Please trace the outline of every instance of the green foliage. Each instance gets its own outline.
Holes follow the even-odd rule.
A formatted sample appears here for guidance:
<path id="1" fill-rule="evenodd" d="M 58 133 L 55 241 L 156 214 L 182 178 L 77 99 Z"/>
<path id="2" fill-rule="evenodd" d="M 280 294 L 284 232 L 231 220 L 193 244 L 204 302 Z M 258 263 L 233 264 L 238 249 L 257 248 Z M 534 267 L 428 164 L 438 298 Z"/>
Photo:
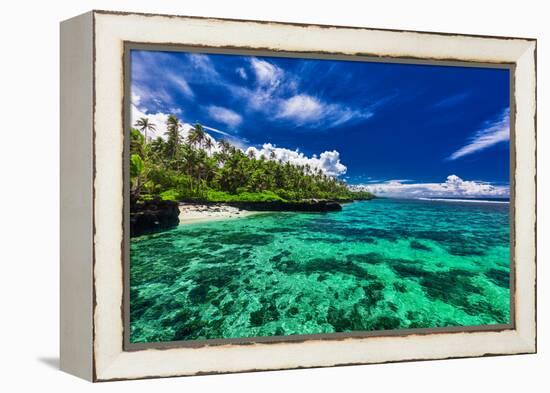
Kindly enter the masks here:
<path id="1" fill-rule="evenodd" d="M 237 194 L 230 194 L 223 191 L 219 191 L 209 190 L 206 194 L 206 200 L 210 202 L 256 202 L 260 201 L 262 202 L 285 201 L 285 200 L 272 191 L 254 192 L 244 192 Z"/>
<path id="2" fill-rule="evenodd" d="M 277 161 L 275 156 L 255 158 L 253 154 L 248 155 L 225 140 L 219 140 L 217 152 L 212 152 L 214 145 L 211 139 L 200 124 L 196 124 L 184 141 L 180 135 L 181 124 L 177 116 L 171 115 L 167 121 L 166 142 L 161 137 L 149 142 L 139 130 L 144 132 L 154 130 L 155 125 L 144 118 L 135 123 L 141 130 L 131 129 L 130 140 L 131 165 L 130 169 L 134 191 L 139 194 L 140 190 L 150 195 L 159 195 L 164 199 L 221 202 L 284 201 L 297 201 L 305 199 L 334 199 L 343 201 L 355 199 L 370 199 L 375 196 L 367 192 L 353 192 L 341 181 L 307 165 L 301 166 Z"/>
<path id="3" fill-rule="evenodd" d="M 132 154 L 130 158 L 130 174 L 131 178 L 140 176 L 142 174 L 144 167 L 144 163 L 141 157 L 137 154 Z"/>
<path id="4" fill-rule="evenodd" d="M 375 198 L 375 195 L 369 192 L 365 191 L 353 191 L 355 192 L 351 192 L 351 198 L 355 200 L 370 200 Z"/>
<path id="5" fill-rule="evenodd" d="M 180 200 L 180 195 L 176 189 L 168 189 L 168 190 L 161 192 L 160 195 L 161 199 L 166 200 L 176 201 Z"/>
<path id="6" fill-rule="evenodd" d="M 136 129 L 132 128 L 130 134 L 130 153 L 131 155 L 136 154 L 143 158 L 144 155 L 144 151 L 145 139 L 141 132 Z"/>

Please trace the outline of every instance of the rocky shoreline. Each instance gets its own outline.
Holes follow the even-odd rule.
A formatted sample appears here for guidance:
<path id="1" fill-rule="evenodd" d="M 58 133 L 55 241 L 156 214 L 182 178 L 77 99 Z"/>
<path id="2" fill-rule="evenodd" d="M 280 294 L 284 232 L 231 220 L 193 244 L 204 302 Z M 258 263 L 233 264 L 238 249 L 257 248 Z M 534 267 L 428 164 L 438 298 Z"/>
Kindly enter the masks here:
<path id="1" fill-rule="evenodd" d="M 130 201 L 130 236 L 133 237 L 157 232 L 173 228 L 179 225 L 179 215 L 180 213 L 177 202 L 164 200 L 157 198 L 147 201 Z"/>
<path id="2" fill-rule="evenodd" d="M 187 224 L 224 219 L 243 217 L 262 212 L 280 212 L 284 211 L 295 212 L 333 212 L 342 210 L 341 204 L 333 200 L 318 200 L 314 199 L 294 202 L 273 201 L 269 202 L 260 201 L 256 202 L 230 202 L 226 203 L 204 202 L 185 202 L 181 203 L 155 198 L 149 201 L 131 202 L 130 211 L 130 236 L 134 237 L 174 228 L 180 224 Z"/>

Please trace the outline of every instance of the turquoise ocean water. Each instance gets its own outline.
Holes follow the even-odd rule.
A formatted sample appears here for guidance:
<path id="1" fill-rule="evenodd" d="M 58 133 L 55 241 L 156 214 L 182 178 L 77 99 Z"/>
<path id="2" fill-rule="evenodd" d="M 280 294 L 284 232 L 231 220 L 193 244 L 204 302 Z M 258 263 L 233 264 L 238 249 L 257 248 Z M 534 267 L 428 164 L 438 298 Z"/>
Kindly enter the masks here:
<path id="1" fill-rule="evenodd" d="M 509 264 L 509 204 L 385 199 L 344 204 L 343 211 L 330 213 L 269 213 L 242 218 L 180 226 L 170 231 L 131 239 L 130 270 L 130 342 L 145 342 L 286 335 L 495 324 L 509 323 Z"/>

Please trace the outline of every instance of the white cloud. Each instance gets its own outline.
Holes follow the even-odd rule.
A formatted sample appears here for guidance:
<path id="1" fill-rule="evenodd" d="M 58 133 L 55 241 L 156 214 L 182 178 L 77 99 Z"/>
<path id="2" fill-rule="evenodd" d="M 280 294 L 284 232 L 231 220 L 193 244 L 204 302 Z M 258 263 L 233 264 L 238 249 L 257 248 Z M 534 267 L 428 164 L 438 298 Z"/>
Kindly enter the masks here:
<path id="1" fill-rule="evenodd" d="M 243 151 L 245 151 L 248 147 L 248 143 L 247 145 L 248 140 L 231 134 L 225 131 L 214 128 L 209 126 L 203 125 L 203 128 L 209 131 L 211 131 L 217 134 L 223 135 L 223 138 L 234 146 Z"/>
<path id="2" fill-rule="evenodd" d="M 486 182 L 476 181 L 466 181 L 455 175 L 449 175 L 444 183 L 412 183 L 396 180 L 391 180 L 383 183 L 356 185 L 356 189 L 369 191 L 381 196 L 408 198 L 431 197 L 509 197 L 509 186 L 505 185 L 494 185 Z"/>
<path id="3" fill-rule="evenodd" d="M 135 105 L 132 105 L 131 112 L 132 116 L 132 127 L 138 119 L 143 117 L 148 118 L 150 122 L 156 126 L 156 131 L 148 131 L 148 137 L 151 137 L 151 139 L 155 139 L 156 137 L 160 137 L 165 140 L 167 139 L 166 133 L 167 131 L 167 122 L 169 114 L 161 112 L 153 113 L 148 113 L 147 110 L 143 110 L 139 108 Z M 190 123 L 181 123 L 180 135 L 184 138 L 187 138 L 189 132 L 193 127 Z"/>
<path id="4" fill-rule="evenodd" d="M 190 86 L 188 78 L 198 73 L 196 72 L 179 72 L 179 70 L 171 69 L 168 65 L 173 59 L 168 53 L 164 52 L 140 51 L 132 57 L 132 91 L 142 99 L 136 105 L 145 105 L 166 111 L 171 107 L 177 105 L 175 98 L 172 93 L 174 88 L 189 100 L 195 96 L 193 91 Z"/>
<path id="5" fill-rule="evenodd" d="M 166 123 L 169 115 L 161 112 L 155 113 L 148 113 L 145 111 L 143 111 L 136 106 L 134 101 L 131 108 L 131 121 L 132 127 L 138 119 L 143 117 L 148 118 L 150 122 L 156 126 L 156 131 L 148 131 L 148 138 L 154 139 L 159 136 L 163 138 L 166 131 Z"/>
<path id="6" fill-rule="evenodd" d="M 181 76 L 171 73 L 165 75 L 169 82 L 170 82 L 175 86 L 185 95 L 190 98 L 194 97 L 194 94 L 188 83 L 186 79 Z"/>
<path id="7" fill-rule="evenodd" d="M 207 130 L 212 131 L 219 134 L 230 137 L 232 135 L 222 130 L 219 130 L 219 129 L 203 125 L 203 128 Z"/>
<path id="8" fill-rule="evenodd" d="M 208 114 L 215 120 L 225 124 L 230 127 L 235 127 L 242 123 L 242 117 L 237 113 L 227 108 L 222 107 L 213 105 L 208 107 Z"/>
<path id="9" fill-rule="evenodd" d="M 465 100 L 470 96 L 470 92 L 463 92 L 447 97 L 446 97 L 437 102 L 432 106 L 435 108 L 445 108 L 450 107 Z"/>
<path id="10" fill-rule="evenodd" d="M 255 58 L 250 58 L 248 63 L 250 67 L 251 72 L 255 77 L 255 86 L 251 88 L 230 83 L 225 85 L 233 95 L 239 96 L 248 102 L 248 108 L 268 114 L 272 115 L 275 107 L 279 105 L 280 96 L 289 90 L 294 85 L 290 83 L 292 77 L 288 75 L 280 68 L 266 61 Z M 241 68 L 239 74 L 248 76 L 244 68 Z"/>
<path id="11" fill-rule="evenodd" d="M 323 114 L 323 105 L 316 98 L 303 94 L 297 95 L 281 102 L 279 117 L 284 118 L 293 119 L 299 122 L 318 121 Z"/>
<path id="12" fill-rule="evenodd" d="M 210 59 L 207 55 L 195 53 L 187 55 L 191 65 L 195 72 L 196 77 L 196 71 L 200 71 L 202 78 L 209 80 L 217 80 L 220 76 L 215 67 L 212 63 Z"/>
<path id="13" fill-rule="evenodd" d="M 132 94 L 132 103 L 140 106 L 145 105 L 165 108 L 176 105 L 174 99 L 163 86 L 163 82 L 152 87 L 139 83 L 133 81 L 131 86 Z M 185 84 L 183 84 L 179 89 L 185 89 Z M 179 82 L 174 82 L 173 85 L 175 85 Z M 192 94 L 191 90 L 190 94 Z"/>
<path id="14" fill-rule="evenodd" d="M 509 109 L 507 108 L 499 115 L 497 119 L 485 123 L 483 127 L 479 130 L 470 138 L 469 143 L 456 151 L 447 158 L 449 160 L 455 160 L 464 156 L 483 150 L 501 142 L 509 141 L 510 126 Z"/>
<path id="15" fill-rule="evenodd" d="M 252 57 L 249 61 L 250 71 L 255 77 L 255 84 L 252 88 L 230 83 L 225 84 L 231 94 L 246 100 L 248 104 L 247 109 L 264 113 L 265 115 L 282 120 L 288 120 L 297 125 L 311 128 L 334 127 L 348 122 L 369 119 L 373 114 L 372 109 L 375 105 L 368 108 L 351 108 L 338 103 L 331 103 L 299 91 L 300 79 L 297 75 L 286 71 L 267 61 Z M 248 79 L 248 74 L 244 68 L 240 67 L 235 70 L 243 79 Z"/>
<path id="16" fill-rule="evenodd" d="M 283 70 L 276 66 L 266 61 L 255 58 L 250 58 L 250 64 L 255 74 L 257 80 L 259 84 L 264 86 L 275 87 L 279 85 L 282 78 L 284 74 Z"/>
<path id="17" fill-rule="evenodd" d="M 372 112 L 351 109 L 339 104 L 331 104 L 323 102 L 316 98 L 305 94 L 298 94 L 280 102 L 279 109 L 277 117 L 292 120 L 298 125 L 320 126 L 323 125 L 332 127 L 346 123 L 353 120 L 366 119 L 372 116 Z"/>
<path id="18" fill-rule="evenodd" d="M 133 92 L 131 94 L 131 101 L 133 105 L 139 106 L 141 99 L 140 95 L 137 94 Z"/>
<path id="19" fill-rule="evenodd" d="M 319 169 L 325 174 L 331 176 L 336 176 L 345 174 L 347 170 L 346 166 L 341 163 L 339 152 L 335 151 L 326 151 L 321 153 L 319 157 L 315 155 L 308 157 L 297 150 L 292 150 L 284 148 L 279 148 L 269 143 L 265 143 L 260 150 L 254 147 L 249 147 L 246 151 L 246 153 L 252 152 L 256 158 L 258 158 L 263 155 L 266 159 L 271 159 L 272 153 L 275 155 L 275 160 L 280 160 L 284 163 L 289 162 L 295 165 L 304 165 L 309 164 L 312 169 Z"/>
<path id="20" fill-rule="evenodd" d="M 243 67 L 240 67 L 236 69 L 236 71 L 239 75 L 241 78 L 246 80 L 248 79 L 248 75 Z"/>

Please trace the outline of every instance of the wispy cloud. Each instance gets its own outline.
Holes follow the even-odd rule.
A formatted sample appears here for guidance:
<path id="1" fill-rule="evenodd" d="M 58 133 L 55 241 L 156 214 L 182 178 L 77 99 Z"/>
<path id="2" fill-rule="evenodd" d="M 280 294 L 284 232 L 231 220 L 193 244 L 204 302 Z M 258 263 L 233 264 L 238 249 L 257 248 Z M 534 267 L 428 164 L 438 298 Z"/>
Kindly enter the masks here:
<path id="1" fill-rule="evenodd" d="M 195 76 L 198 76 L 206 80 L 215 81 L 220 78 L 220 74 L 219 74 L 211 60 L 207 55 L 195 53 L 192 53 L 187 55 L 192 68 L 195 72 Z M 196 75 L 198 71 L 199 75 Z"/>
<path id="2" fill-rule="evenodd" d="M 247 139 L 216 128 L 205 125 L 203 125 L 203 128 L 216 134 L 222 135 L 224 139 L 243 151 L 247 150 L 250 144 Z"/>
<path id="3" fill-rule="evenodd" d="M 297 125 L 303 125 L 318 126 L 323 125 L 332 127 L 356 120 L 366 120 L 374 114 L 368 110 L 363 111 L 350 108 L 340 104 L 326 103 L 315 97 L 304 94 L 299 94 L 284 100 L 281 100 L 277 117 L 291 120 Z"/>
<path id="4" fill-rule="evenodd" d="M 354 104 L 335 101 L 324 95 L 312 95 L 307 92 L 309 78 L 321 78 L 317 71 L 304 74 L 300 74 L 284 69 L 267 59 L 252 57 L 247 58 L 234 70 L 241 78 L 240 83 L 226 77 L 216 69 L 213 61 L 208 55 L 192 53 L 178 59 L 172 54 L 158 52 L 138 51 L 133 58 L 132 67 L 132 90 L 142 98 L 141 104 L 154 111 L 169 112 L 191 100 L 202 99 L 196 95 L 201 91 L 200 85 L 216 86 L 227 90 L 235 100 L 245 104 L 242 108 L 242 112 L 256 112 L 304 128 L 325 130 L 345 124 L 367 120 L 374 115 L 375 109 L 381 102 L 358 106 Z M 239 126 L 243 120 L 242 114 L 236 113 L 233 106 L 229 109 L 217 99 L 207 110 L 212 121 L 220 122 L 231 128 Z"/>
<path id="5" fill-rule="evenodd" d="M 496 185 L 486 182 L 471 180 L 465 180 L 455 175 L 449 175 L 444 183 L 413 183 L 396 180 L 392 180 L 380 183 L 356 185 L 356 188 L 369 191 L 381 196 L 408 198 L 431 197 L 509 197 L 509 185 Z"/>
<path id="6" fill-rule="evenodd" d="M 169 111 L 170 108 L 174 108 L 178 103 L 176 98 L 178 94 L 188 99 L 192 99 L 195 95 L 186 76 L 189 73 L 183 73 L 175 71 L 170 65 L 172 59 L 169 54 L 161 52 L 139 51 L 132 55 L 132 93 L 140 96 L 141 100 L 140 104 L 146 105 L 150 108 L 161 111 Z"/>
<path id="7" fill-rule="evenodd" d="M 183 77 L 174 73 L 168 73 L 166 76 L 167 81 L 171 83 L 171 86 L 173 86 L 177 88 L 182 94 L 190 98 L 194 98 L 194 94 L 186 79 Z"/>
<path id="8" fill-rule="evenodd" d="M 246 80 L 248 79 L 248 75 L 243 67 L 238 67 L 236 70 L 237 74 L 243 79 Z"/>
<path id="9" fill-rule="evenodd" d="M 510 117 L 509 108 L 506 108 L 498 117 L 485 123 L 482 128 L 475 132 L 466 145 L 457 150 L 446 159 L 450 160 L 455 160 L 464 156 L 484 150 L 499 143 L 509 141 L 510 125 Z"/>
<path id="10" fill-rule="evenodd" d="M 284 72 L 282 69 L 267 61 L 252 57 L 250 60 L 250 65 L 255 74 L 257 80 L 260 85 L 271 87 L 277 87 L 281 82 L 283 78 Z"/>
<path id="11" fill-rule="evenodd" d="M 226 136 L 232 136 L 231 134 L 225 131 L 215 128 L 208 126 L 203 125 L 203 128 L 210 131 Z"/>
<path id="12" fill-rule="evenodd" d="M 465 100 L 470 96 L 470 92 L 464 92 L 446 97 L 437 102 L 433 105 L 433 108 L 447 108 L 455 105 Z"/>
<path id="13" fill-rule="evenodd" d="M 215 120 L 219 122 L 223 123 L 230 127 L 236 127 L 242 123 L 242 118 L 239 114 L 234 111 L 223 107 L 212 105 L 208 107 L 207 111 L 210 117 Z"/>
<path id="14" fill-rule="evenodd" d="M 251 58 L 248 62 L 249 71 L 255 77 L 255 84 L 252 88 L 234 85 L 228 86 L 232 93 L 247 100 L 249 109 L 262 112 L 279 119 L 290 121 L 298 126 L 328 128 L 354 121 L 366 120 L 374 114 L 371 108 L 356 108 L 310 95 L 299 88 L 302 83 L 301 77 L 278 67 L 266 60 L 255 58 Z M 243 76 L 248 74 L 242 66 L 237 72 Z"/>

